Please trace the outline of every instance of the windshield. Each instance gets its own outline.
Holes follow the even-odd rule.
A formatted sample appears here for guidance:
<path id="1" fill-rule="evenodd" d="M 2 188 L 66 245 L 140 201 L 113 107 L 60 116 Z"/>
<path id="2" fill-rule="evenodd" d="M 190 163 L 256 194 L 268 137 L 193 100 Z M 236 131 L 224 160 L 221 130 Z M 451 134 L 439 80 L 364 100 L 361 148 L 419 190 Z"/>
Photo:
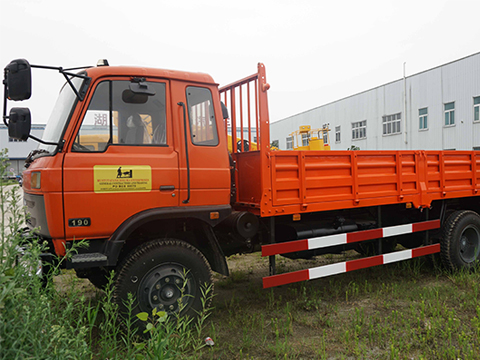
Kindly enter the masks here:
<path id="1" fill-rule="evenodd" d="M 62 134 L 76 98 L 76 96 L 70 85 L 65 83 L 61 90 L 58 98 L 46 126 L 43 135 L 43 140 L 47 142 L 53 142 L 58 143 Z M 57 145 L 51 145 L 39 144 L 39 148 L 51 152 L 55 151 Z M 79 90 L 83 80 L 82 78 L 74 77 L 71 80 L 77 90 Z"/>

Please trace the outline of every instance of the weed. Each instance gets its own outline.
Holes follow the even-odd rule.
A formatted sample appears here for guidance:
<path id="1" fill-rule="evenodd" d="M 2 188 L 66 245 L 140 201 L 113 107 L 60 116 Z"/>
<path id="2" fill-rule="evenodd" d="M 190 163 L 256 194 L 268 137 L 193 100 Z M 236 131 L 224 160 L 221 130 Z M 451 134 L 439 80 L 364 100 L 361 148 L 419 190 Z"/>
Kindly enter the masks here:
<path id="1" fill-rule="evenodd" d="M 1 214 L 0 237 L 0 358 L 5 359 L 89 359 L 163 359 L 184 358 L 199 351 L 204 345 L 202 340 L 211 308 L 206 307 L 212 296 L 212 287 L 202 288 L 202 309 L 196 322 L 186 318 L 176 317 L 174 321 L 160 322 L 158 328 L 166 331 L 168 337 L 159 331 L 147 341 L 145 347 L 141 346 L 136 333 L 135 319 L 130 315 L 135 299 L 130 295 L 126 302 L 127 315 L 122 319 L 124 326 L 119 325 L 117 307 L 113 301 L 113 273 L 103 293 L 97 293 L 97 298 L 89 299 L 82 293 L 81 280 L 71 276 L 71 271 L 67 272 L 59 270 L 65 259 L 74 254 L 80 246 L 85 246 L 87 242 L 77 241 L 67 252 L 66 256 L 58 259 L 51 267 L 52 271 L 40 276 L 39 256 L 45 245 L 39 244 L 33 232 L 28 235 L 33 240 L 26 243 L 22 232 L 25 216 L 19 204 L 20 197 L 18 185 L 5 187 L 1 180 L 7 166 L 4 156 L 0 156 L 0 208 Z M 60 277 L 69 277 L 73 279 L 60 289 L 56 287 L 53 276 L 61 273 Z M 162 351 L 155 351 L 165 340 L 169 345 Z"/>

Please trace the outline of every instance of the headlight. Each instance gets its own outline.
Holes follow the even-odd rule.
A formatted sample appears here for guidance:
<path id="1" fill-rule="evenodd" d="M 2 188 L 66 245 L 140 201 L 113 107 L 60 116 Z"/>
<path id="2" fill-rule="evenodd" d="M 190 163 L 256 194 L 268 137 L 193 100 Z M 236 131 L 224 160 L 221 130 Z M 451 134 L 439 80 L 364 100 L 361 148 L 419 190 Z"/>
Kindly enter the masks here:
<path id="1" fill-rule="evenodd" d="M 31 188 L 34 189 L 40 189 L 41 187 L 41 172 L 32 172 L 31 177 Z"/>

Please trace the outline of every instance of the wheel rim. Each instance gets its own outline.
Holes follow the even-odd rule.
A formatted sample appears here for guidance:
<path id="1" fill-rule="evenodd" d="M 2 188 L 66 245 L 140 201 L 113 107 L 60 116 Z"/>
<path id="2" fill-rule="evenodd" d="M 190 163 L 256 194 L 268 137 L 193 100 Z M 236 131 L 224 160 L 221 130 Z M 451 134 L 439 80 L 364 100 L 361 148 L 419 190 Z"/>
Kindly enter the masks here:
<path id="1" fill-rule="evenodd" d="M 144 276 L 138 288 L 138 296 L 140 309 L 149 313 L 155 308 L 159 311 L 164 311 L 170 314 L 178 313 L 187 309 L 190 305 L 195 295 L 195 286 L 193 286 L 193 280 L 190 276 L 186 275 L 185 268 L 179 264 L 170 263 L 160 265 L 154 268 Z M 131 281 L 136 281 L 132 277 Z"/>
<path id="2" fill-rule="evenodd" d="M 460 238 L 460 255 L 461 259 L 467 263 L 471 263 L 475 261 L 478 257 L 480 252 L 480 234 L 477 228 L 472 226 L 467 226 L 463 231 Z"/>

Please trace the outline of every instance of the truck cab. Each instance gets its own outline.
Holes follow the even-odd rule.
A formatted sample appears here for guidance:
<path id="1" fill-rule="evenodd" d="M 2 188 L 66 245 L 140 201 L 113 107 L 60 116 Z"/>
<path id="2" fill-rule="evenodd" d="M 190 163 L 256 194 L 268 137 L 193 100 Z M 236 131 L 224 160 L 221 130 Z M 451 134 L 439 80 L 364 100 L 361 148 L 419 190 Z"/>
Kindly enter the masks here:
<path id="1" fill-rule="evenodd" d="M 65 84 L 46 127 L 44 140 L 51 144 L 42 144 L 24 174 L 25 183 L 24 187 L 25 199 L 30 215 L 30 225 L 38 228 L 41 235 L 52 239 L 57 253 L 63 253 L 67 241 L 82 238 L 91 240 L 109 238 L 120 226 L 134 215 L 155 209 L 168 208 L 178 211 L 183 208 L 210 207 L 221 206 L 224 214 L 230 203 L 230 170 L 222 115 L 217 86 L 209 75 L 202 74 L 138 68 L 101 66 L 87 69 L 82 74 L 88 78 L 73 78 L 72 83 L 77 90 L 85 93 L 83 101 L 77 98 L 71 85 Z"/>
<path id="2" fill-rule="evenodd" d="M 119 276 L 116 296 L 120 307 L 129 292 L 134 292 L 140 300 L 136 312 L 148 311 L 160 306 L 172 313 L 181 311 L 192 316 L 200 309 L 200 284 L 211 283 L 211 269 L 228 275 L 225 256 L 212 229 L 231 215 L 231 163 L 227 148 L 227 137 L 218 85 L 207 74 L 157 69 L 101 65 L 87 68 L 75 73 L 59 68 L 31 65 L 22 58 L 11 62 L 5 69 L 5 92 L 4 121 L 9 127 L 9 136 L 24 140 L 30 137 L 40 142 L 39 148 L 29 155 L 23 175 L 24 202 L 28 213 L 28 226 L 40 240 L 49 242 L 51 255 L 62 256 L 79 240 L 87 239 L 87 249 L 77 248 L 65 265 L 75 269 L 78 276 L 88 278 L 96 287 L 105 285 L 109 271 L 115 270 Z M 31 97 L 31 68 L 57 69 L 67 80 L 60 93 L 41 140 L 30 135 L 31 116 L 28 108 L 12 108 L 7 117 L 7 100 L 20 101 Z M 142 254 L 147 255 L 149 263 L 158 263 L 153 269 L 140 265 L 146 261 L 132 261 Z M 181 310 L 178 306 L 178 300 L 186 294 L 191 298 Z M 183 290 L 167 285 L 171 280 L 183 285 Z M 130 278 L 140 278 L 139 283 L 132 288 Z M 145 297 L 146 289 L 158 292 Z M 120 275 L 120 269 L 127 269 L 128 275 Z M 129 266 L 137 264 L 135 270 Z"/>

